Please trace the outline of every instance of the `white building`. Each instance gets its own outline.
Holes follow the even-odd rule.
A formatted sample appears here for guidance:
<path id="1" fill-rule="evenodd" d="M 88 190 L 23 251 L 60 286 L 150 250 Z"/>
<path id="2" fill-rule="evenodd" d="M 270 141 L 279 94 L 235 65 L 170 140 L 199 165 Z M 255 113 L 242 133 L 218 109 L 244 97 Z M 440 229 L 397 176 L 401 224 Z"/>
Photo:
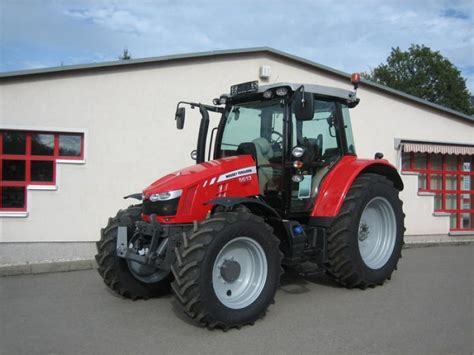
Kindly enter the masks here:
<path id="1" fill-rule="evenodd" d="M 100 229 L 117 210 L 130 204 L 121 197 L 139 191 L 162 175 L 193 163 L 189 155 L 196 145 L 200 113 L 189 111 L 184 131 L 175 130 L 174 114 L 177 101 L 184 100 L 211 103 L 213 98 L 228 91 L 231 84 L 254 80 L 264 83 L 285 82 L 310 83 L 351 89 L 348 74 L 269 48 L 212 52 L 14 72 L 0 74 L 0 188 L 0 265 L 66 259 L 91 259 L 95 252 L 94 241 L 98 240 Z M 374 83 L 363 82 L 357 92 L 362 102 L 351 112 L 358 157 L 372 158 L 379 151 L 400 170 L 405 186 L 401 196 L 404 202 L 407 235 L 436 234 L 474 234 L 474 118 Z M 218 124 L 218 116 L 212 116 L 210 126 Z M 268 78 L 259 78 L 267 70 Z"/>

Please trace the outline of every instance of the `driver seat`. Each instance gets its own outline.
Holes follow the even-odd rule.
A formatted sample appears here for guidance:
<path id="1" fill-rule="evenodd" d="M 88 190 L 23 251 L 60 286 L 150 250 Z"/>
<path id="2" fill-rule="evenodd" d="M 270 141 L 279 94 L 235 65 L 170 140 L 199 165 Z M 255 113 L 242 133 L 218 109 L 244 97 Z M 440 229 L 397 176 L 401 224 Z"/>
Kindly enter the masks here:
<path id="1" fill-rule="evenodd" d="M 254 143 L 256 149 L 257 159 L 258 176 L 259 180 L 260 192 L 262 196 L 265 189 L 267 183 L 273 179 L 273 169 L 271 166 L 269 159 L 273 158 L 274 152 L 271 145 L 267 139 L 261 137 L 253 140 L 252 143 Z"/>

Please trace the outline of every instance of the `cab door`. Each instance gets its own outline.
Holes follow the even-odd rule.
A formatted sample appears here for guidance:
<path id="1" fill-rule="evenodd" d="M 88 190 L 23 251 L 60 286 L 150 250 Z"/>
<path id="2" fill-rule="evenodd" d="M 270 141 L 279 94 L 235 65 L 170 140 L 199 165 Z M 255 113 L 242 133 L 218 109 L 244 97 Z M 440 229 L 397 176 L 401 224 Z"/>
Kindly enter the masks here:
<path id="1" fill-rule="evenodd" d="M 317 98 L 314 103 L 314 114 L 311 120 L 299 121 L 292 112 L 291 127 L 291 136 L 292 148 L 288 156 L 291 160 L 289 170 L 291 173 L 291 187 L 290 206 L 289 210 L 291 215 L 306 215 L 312 210 L 319 186 L 323 178 L 339 158 L 344 154 L 340 124 L 341 120 L 341 105 L 337 102 Z M 291 151 L 296 146 L 303 148 L 304 152 L 303 156 L 299 158 L 294 157 Z"/>
<path id="2" fill-rule="evenodd" d="M 255 148 L 257 172 L 259 180 L 260 194 L 270 206 L 280 211 L 283 209 L 284 172 L 283 161 L 283 155 L 284 137 L 286 133 L 283 122 L 284 116 L 284 107 L 279 100 L 248 102 L 234 105 L 230 110 L 228 115 L 224 117 L 220 127 L 221 135 L 217 140 L 215 159 L 242 154 L 241 149 L 244 145 L 252 144 Z"/>

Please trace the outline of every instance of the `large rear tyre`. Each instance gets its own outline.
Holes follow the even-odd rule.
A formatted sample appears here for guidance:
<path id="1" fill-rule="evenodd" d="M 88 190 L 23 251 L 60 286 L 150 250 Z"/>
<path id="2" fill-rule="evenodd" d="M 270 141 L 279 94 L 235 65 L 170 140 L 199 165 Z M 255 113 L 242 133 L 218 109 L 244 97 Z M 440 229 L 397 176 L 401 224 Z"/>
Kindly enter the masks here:
<path id="1" fill-rule="evenodd" d="M 101 230 L 101 239 L 96 244 L 98 254 L 95 256 L 98 266 L 98 271 L 107 286 L 115 292 L 124 297 L 134 299 L 147 299 L 151 297 L 157 297 L 169 293 L 172 276 L 170 272 L 152 269 L 148 266 L 144 266 L 134 262 L 130 262 L 117 256 L 116 249 L 118 226 L 127 226 L 127 232 L 129 243 L 135 227 L 135 222 L 139 220 L 142 209 L 141 205 L 129 206 L 126 210 L 120 210 L 115 217 L 109 219 L 107 226 Z"/>
<path id="2" fill-rule="evenodd" d="M 397 266 L 403 244 L 404 226 L 404 216 L 402 208 L 402 203 L 398 196 L 398 192 L 390 180 L 383 176 L 375 174 L 363 174 L 356 179 L 346 197 L 340 212 L 328 230 L 328 257 L 327 268 L 330 275 L 341 284 L 349 288 L 358 287 L 362 289 L 383 284 L 391 275 Z"/>
<path id="3" fill-rule="evenodd" d="M 273 233 L 272 228 L 259 217 L 246 212 L 227 212 L 218 214 L 194 226 L 194 230 L 183 235 L 182 246 L 175 248 L 176 260 L 172 268 L 174 279 L 172 286 L 178 301 L 187 315 L 201 325 L 210 329 L 219 328 L 226 330 L 233 327 L 239 328 L 254 322 L 265 315 L 267 309 L 274 301 L 274 296 L 278 287 L 281 273 L 281 254 L 279 250 L 279 240 Z"/>

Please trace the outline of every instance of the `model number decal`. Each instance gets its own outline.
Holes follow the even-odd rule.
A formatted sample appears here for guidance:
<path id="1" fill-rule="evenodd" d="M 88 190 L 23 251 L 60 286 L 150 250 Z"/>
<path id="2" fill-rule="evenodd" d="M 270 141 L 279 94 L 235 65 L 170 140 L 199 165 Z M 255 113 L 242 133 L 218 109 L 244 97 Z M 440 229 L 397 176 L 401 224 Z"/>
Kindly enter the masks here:
<path id="1" fill-rule="evenodd" d="M 219 176 L 217 182 L 220 182 L 239 177 L 247 176 L 249 175 L 256 174 L 256 167 L 254 166 L 250 166 L 252 167 L 248 167 L 233 171 L 230 172 Z"/>
<path id="2" fill-rule="evenodd" d="M 239 177 L 239 182 L 244 185 L 248 184 L 248 182 L 249 184 L 251 180 L 252 182 L 252 177 L 250 174 L 249 176 Z"/>

